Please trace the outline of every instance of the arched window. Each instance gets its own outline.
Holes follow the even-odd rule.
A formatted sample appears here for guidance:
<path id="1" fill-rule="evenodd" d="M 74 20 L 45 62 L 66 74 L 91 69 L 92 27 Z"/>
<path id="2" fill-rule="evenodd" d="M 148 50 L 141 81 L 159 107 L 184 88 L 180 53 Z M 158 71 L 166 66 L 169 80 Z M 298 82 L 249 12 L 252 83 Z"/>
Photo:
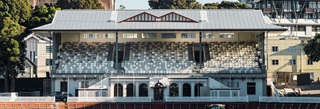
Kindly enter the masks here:
<path id="1" fill-rule="evenodd" d="M 201 87 L 202 87 L 204 86 L 200 83 L 197 83 L 195 86 L 195 87 L 194 91 L 195 89 L 194 93 L 196 93 L 193 95 L 197 96 L 200 96 L 201 94 L 200 95 L 201 91 Z"/>
<path id="2" fill-rule="evenodd" d="M 144 83 L 143 83 L 139 85 L 139 96 L 142 97 L 147 97 L 148 95 L 148 85 Z"/>
<path id="3" fill-rule="evenodd" d="M 176 83 L 172 83 L 169 87 L 169 92 L 170 92 L 169 96 L 179 96 L 179 95 L 178 92 L 179 94 L 179 89 L 177 84 Z"/>
<path id="4" fill-rule="evenodd" d="M 135 87 L 133 83 L 129 83 L 127 86 L 126 90 L 128 98 L 129 97 L 131 97 L 135 96 L 135 91 L 136 93 L 135 88 Z"/>
<path id="5" fill-rule="evenodd" d="M 122 97 L 123 95 L 123 87 L 120 83 L 116 83 L 118 84 L 115 84 L 114 89 L 114 97 Z"/>
<path id="6" fill-rule="evenodd" d="M 183 96 L 191 96 L 191 88 L 190 84 L 186 83 L 184 84 L 183 85 Z"/>

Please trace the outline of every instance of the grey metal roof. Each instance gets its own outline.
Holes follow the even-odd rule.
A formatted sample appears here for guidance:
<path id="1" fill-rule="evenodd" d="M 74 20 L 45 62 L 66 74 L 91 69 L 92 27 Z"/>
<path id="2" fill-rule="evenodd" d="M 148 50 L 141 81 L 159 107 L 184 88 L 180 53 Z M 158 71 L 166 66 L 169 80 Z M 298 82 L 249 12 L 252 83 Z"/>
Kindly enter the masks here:
<path id="1" fill-rule="evenodd" d="M 221 31 L 282 31 L 286 30 L 285 28 L 270 24 L 265 23 L 263 19 L 263 15 L 261 10 L 242 10 L 238 9 L 232 10 L 218 10 L 213 10 L 67 10 L 57 11 L 54 18 L 53 22 L 49 24 L 32 29 L 34 31 L 99 31 L 115 31 L 113 30 L 122 31 L 142 31 L 140 30 L 148 31 L 165 30 L 170 31 L 181 30 L 196 31 L 200 30 Z M 207 15 L 207 22 L 195 22 L 197 23 L 189 22 L 119 22 L 126 19 L 144 12 L 157 16 L 161 16 L 169 13 L 174 12 L 181 15 L 196 21 L 201 21 L 201 11 L 206 11 Z"/>

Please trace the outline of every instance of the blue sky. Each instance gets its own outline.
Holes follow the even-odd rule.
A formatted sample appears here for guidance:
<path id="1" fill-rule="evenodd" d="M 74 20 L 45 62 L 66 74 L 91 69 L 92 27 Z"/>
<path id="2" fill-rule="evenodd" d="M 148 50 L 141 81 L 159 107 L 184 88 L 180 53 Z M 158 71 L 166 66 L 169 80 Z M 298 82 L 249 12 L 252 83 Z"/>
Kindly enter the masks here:
<path id="1" fill-rule="evenodd" d="M 124 5 L 126 8 L 127 9 L 147 9 L 149 8 L 148 1 L 149 0 L 116 0 L 116 9 L 120 9 L 119 8 L 120 5 Z M 203 4 L 205 3 L 220 2 L 222 1 L 220 0 L 196 0 L 199 2 Z M 231 1 L 239 1 L 237 0 L 228 0 Z"/>

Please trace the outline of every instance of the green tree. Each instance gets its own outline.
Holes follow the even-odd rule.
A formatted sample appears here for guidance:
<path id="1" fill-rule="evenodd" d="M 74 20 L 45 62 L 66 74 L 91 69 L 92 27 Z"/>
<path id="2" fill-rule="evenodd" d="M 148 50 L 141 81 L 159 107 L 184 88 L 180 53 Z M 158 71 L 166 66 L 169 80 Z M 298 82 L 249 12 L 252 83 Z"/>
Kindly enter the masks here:
<path id="1" fill-rule="evenodd" d="M 11 82 L 10 91 L 14 91 L 15 89 L 15 78 L 17 74 L 21 72 L 19 71 L 24 69 L 25 48 L 25 44 L 23 42 L 23 35 L 20 35 L 24 32 L 25 28 L 19 24 L 23 23 L 28 20 L 31 14 L 31 6 L 29 2 L 29 0 L 1 0 L 0 3 L 0 53 L 0 72 L 5 78 L 5 91 L 7 92 L 9 91 L 9 87 L 8 82 L 10 78 Z"/>
<path id="2" fill-rule="evenodd" d="M 120 5 L 120 10 L 125 10 L 126 7 L 124 5 Z"/>
<path id="3" fill-rule="evenodd" d="M 219 5 L 219 9 L 246 9 L 250 8 L 248 5 L 240 3 L 241 2 L 236 2 L 226 1 L 222 1 Z"/>
<path id="4" fill-rule="evenodd" d="M 207 3 L 204 5 L 201 4 L 195 0 L 153 0 L 149 1 L 149 6 L 153 9 L 202 9 L 200 8 L 207 9 L 245 9 L 250 8 L 248 5 L 237 2 L 223 1 L 219 4 L 220 3 Z"/>
<path id="5" fill-rule="evenodd" d="M 61 9 L 55 6 L 51 5 L 41 5 L 37 6 L 33 9 L 31 18 L 26 22 L 25 21 L 24 26 L 26 26 L 28 30 L 32 29 L 33 28 L 47 24 L 52 22 L 53 19 L 56 11 Z M 30 33 L 29 30 L 28 33 Z"/>
<path id="6" fill-rule="evenodd" d="M 98 1 L 100 0 L 58 0 L 56 4 L 57 6 L 62 8 L 63 9 L 104 9 L 103 5 Z"/>
<path id="7" fill-rule="evenodd" d="M 5 91 L 8 92 L 8 79 L 11 79 L 11 86 L 10 90 L 11 92 L 15 91 L 15 78 L 19 72 L 19 71 L 23 69 L 23 63 L 21 57 L 25 57 L 23 53 L 20 53 L 21 50 L 20 49 L 21 47 L 17 39 L 19 39 L 19 35 L 24 32 L 25 27 L 22 26 L 10 19 L 10 17 L 5 17 L 2 22 L 1 24 L 3 25 L 0 31 L 1 31 L 0 36 L 0 44 L 1 42 L 0 51 L 1 51 L 0 58 L 1 62 L 0 65 L 3 70 L 2 74 L 5 78 Z"/>
<path id="8" fill-rule="evenodd" d="M 315 62 L 318 62 L 320 59 L 320 34 L 317 34 L 313 39 L 309 40 L 308 44 L 304 47 L 304 51 L 306 55 L 307 55 L 309 59 Z"/>

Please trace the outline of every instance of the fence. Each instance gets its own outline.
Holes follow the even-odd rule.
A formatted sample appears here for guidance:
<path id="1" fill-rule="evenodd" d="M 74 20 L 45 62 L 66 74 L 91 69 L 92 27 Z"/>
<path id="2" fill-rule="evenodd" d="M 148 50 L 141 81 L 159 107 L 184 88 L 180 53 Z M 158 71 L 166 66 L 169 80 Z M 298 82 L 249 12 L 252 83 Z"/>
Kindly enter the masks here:
<path id="1" fill-rule="evenodd" d="M 151 97 L 68 97 L 68 102 L 150 102 L 152 101 Z"/>
<path id="2" fill-rule="evenodd" d="M 248 98 L 247 96 L 243 97 L 211 97 L 207 96 L 209 97 L 165 97 L 165 101 L 168 102 L 248 102 Z"/>
<path id="3" fill-rule="evenodd" d="M 259 102 L 272 102 L 287 103 L 320 103 L 320 98 L 318 97 L 264 97 L 260 96 L 259 98 Z"/>
<path id="4" fill-rule="evenodd" d="M 55 97 L 0 97 L 0 102 L 55 102 Z"/>

